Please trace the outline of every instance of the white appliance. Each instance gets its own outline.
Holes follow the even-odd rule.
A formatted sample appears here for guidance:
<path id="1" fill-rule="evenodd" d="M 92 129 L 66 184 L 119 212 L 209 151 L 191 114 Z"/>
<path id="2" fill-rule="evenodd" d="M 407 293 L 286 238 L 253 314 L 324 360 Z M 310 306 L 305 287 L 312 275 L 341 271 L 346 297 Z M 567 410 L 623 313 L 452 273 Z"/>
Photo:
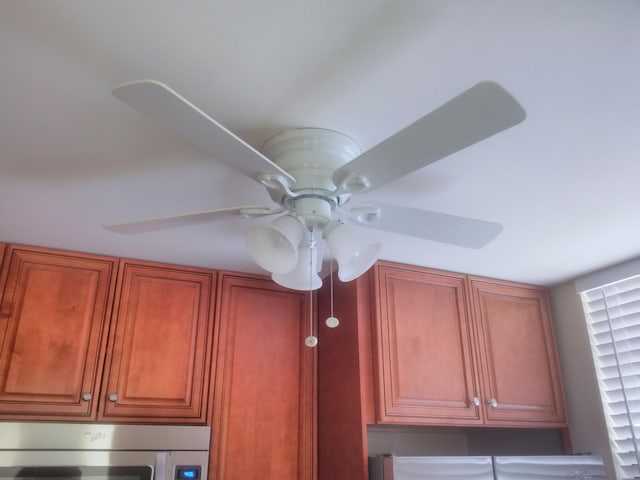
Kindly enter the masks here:
<path id="1" fill-rule="evenodd" d="M 210 427 L 202 426 L 130 425 L 8 422 L 0 422 L 0 480 L 30 480 L 34 478 L 44 480 L 206 480 L 209 453 Z"/>
<path id="2" fill-rule="evenodd" d="M 488 456 L 429 456 L 413 457 L 393 456 L 383 455 L 369 458 L 369 472 L 370 480 L 494 480 L 492 459 Z"/>
<path id="3" fill-rule="evenodd" d="M 493 459 L 496 480 L 517 480 L 529 479 L 552 480 L 570 479 L 583 480 L 606 480 L 602 457 L 590 455 L 563 455 L 561 456 L 497 456 Z"/>
<path id="4" fill-rule="evenodd" d="M 606 480 L 603 462 L 601 457 L 590 455 L 528 456 L 409 456 L 398 456 L 384 455 L 369 458 L 370 480 L 522 480 L 560 480 L 564 479 L 583 480 Z"/>

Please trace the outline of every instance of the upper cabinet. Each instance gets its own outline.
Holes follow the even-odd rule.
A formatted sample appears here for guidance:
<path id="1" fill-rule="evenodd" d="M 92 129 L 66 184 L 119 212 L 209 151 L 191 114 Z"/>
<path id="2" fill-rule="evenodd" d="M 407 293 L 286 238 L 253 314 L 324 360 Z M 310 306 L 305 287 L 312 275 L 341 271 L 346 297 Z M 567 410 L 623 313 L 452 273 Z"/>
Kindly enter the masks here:
<path id="1" fill-rule="evenodd" d="M 306 347 L 303 340 L 310 334 L 310 297 L 308 292 L 287 290 L 262 277 L 224 272 L 220 277 L 216 331 L 217 358 L 213 412 L 210 477 L 228 480 L 245 480 L 251 478 L 272 478 L 282 480 L 311 480 L 315 478 L 315 349 Z"/>
<path id="2" fill-rule="evenodd" d="M 48 249 L 7 245 L 0 283 L 2 302 L 0 306 L 0 418 L 63 418 L 69 420 L 95 419 L 109 316 L 111 311 L 117 260 L 109 257 L 79 254 Z"/>
<path id="3" fill-rule="evenodd" d="M 557 426 L 565 423 L 563 397 L 554 339 L 546 292 L 536 287 L 415 267 L 401 266 L 381 262 L 375 269 L 376 287 L 376 302 L 374 358 L 377 375 L 377 422 L 384 423 L 492 425 L 511 426 Z"/>
<path id="4" fill-rule="evenodd" d="M 467 303 L 467 289 L 464 275 L 381 263 L 375 268 L 377 311 L 376 336 L 376 361 L 378 402 L 376 411 L 378 421 L 384 423 L 477 424 L 482 422 L 481 411 L 473 401 L 480 397 L 479 380 L 474 354 L 472 324 Z"/>
<path id="5" fill-rule="evenodd" d="M 213 330 L 213 302 L 216 282 L 215 271 L 146 262 L 122 260 L 120 264 L 112 327 L 109 341 L 99 415 L 99 420 L 165 423 L 202 423 L 206 422 Z"/>
<path id="6" fill-rule="evenodd" d="M 542 288 L 482 278 L 471 277 L 470 281 L 473 307 L 477 333 L 479 355 L 483 373 L 482 398 L 486 422 L 493 424 L 556 424 L 565 422 L 563 392 L 558 365 L 556 346 L 546 291 Z"/>
<path id="7" fill-rule="evenodd" d="M 212 356 L 213 304 L 216 282 L 216 271 L 144 262 L 119 261 L 113 258 L 48 249 L 8 245 L 0 279 L 0 288 L 3 293 L 0 316 L 0 418 L 13 419 L 96 421 L 151 423 L 206 423 Z"/>

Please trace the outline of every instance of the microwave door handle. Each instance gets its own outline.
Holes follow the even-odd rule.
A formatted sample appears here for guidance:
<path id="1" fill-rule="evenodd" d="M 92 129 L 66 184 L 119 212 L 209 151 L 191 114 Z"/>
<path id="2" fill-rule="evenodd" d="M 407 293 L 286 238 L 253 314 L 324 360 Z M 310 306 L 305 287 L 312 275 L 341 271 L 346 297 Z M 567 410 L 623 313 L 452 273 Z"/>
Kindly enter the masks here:
<path id="1" fill-rule="evenodd" d="M 169 462 L 170 456 L 170 452 L 157 452 L 154 472 L 154 480 L 171 480 L 169 478 L 168 465 L 171 463 Z"/>

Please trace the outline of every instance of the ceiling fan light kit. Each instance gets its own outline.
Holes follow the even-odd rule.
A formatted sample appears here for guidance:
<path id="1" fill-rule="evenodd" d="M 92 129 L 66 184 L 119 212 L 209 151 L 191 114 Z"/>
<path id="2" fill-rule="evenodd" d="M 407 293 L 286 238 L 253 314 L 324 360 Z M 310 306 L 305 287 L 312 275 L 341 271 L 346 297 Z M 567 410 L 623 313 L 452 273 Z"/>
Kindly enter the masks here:
<path id="1" fill-rule="evenodd" d="M 293 270 L 298 262 L 298 247 L 304 235 L 304 227 L 299 218 L 288 214 L 279 217 L 270 224 L 257 226 L 250 229 L 246 236 L 246 243 L 249 254 L 260 267 L 272 273 L 287 273 Z"/>
<path id="2" fill-rule="evenodd" d="M 120 233 L 140 233 L 215 220 L 229 213 L 251 218 L 277 214 L 283 214 L 270 224 L 253 227 L 246 236 L 247 249 L 256 263 L 272 274 L 272 279 L 288 288 L 311 291 L 320 287 L 321 240 L 325 241 L 331 255 L 338 262 L 338 276 L 341 281 L 351 281 L 366 272 L 375 262 L 382 246 L 380 242 L 367 243 L 358 239 L 344 223 L 343 218 L 358 225 L 468 248 L 481 248 L 502 231 L 501 224 L 428 210 L 377 203 L 346 208 L 354 194 L 375 189 L 522 122 L 527 114 L 510 94 L 495 82 L 480 82 L 364 153 L 353 139 L 341 133 L 326 129 L 304 128 L 288 130 L 270 138 L 259 152 L 169 87 L 155 80 L 144 80 L 124 84 L 113 91 L 115 97 L 185 138 L 199 148 L 264 186 L 277 207 L 256 206 L 227 208 L 151 220 L 104 226 L 109 230 Z"/>
<path id="3" fill-rule="evenodd" d="M 382 246 L 382 242 L 377 242 L 367 243 L 359 238 L 344 224 L 338 222 L 335 222 L 327 227 L 326 240 L 327 244 L 338 264 L 338 278 L 343 282 L 348 282 L 364 274 L 377 260 Z"/>
<path id="4" fill-rule="evenodd" d="M 298 256 L 299 260 L 296 266 L 291 272 L 278 274 L 276 273 L 272 274 L 272 279 L 278 284 L 291 289 L 309 291 L 319 289 L 322 285 L 322 279 L 318 274 L 320 265 L 319 258 L 320 249 L 314 244 L 298 247 Z"/>
<path id="5" fill-rule="evenodd" d="M 338 278 L 344 282 L 351 281 L 366 272 L 375 262 L 382 247 L 382 242 L 368 243 L 359 238 L 343 223 L 336 221 L 327 221 L 328 217 L 317 215 L 315 209 L 308 213 L 303 209 L 299 216 L 292 214 L 283 215 L 268 225 L 255 226 L 248 231 L 246 238 L 246 243 L 249 254 L 258 265 L 272 274 L 272 278 L 276 283 L 295 290 L 314 290 L 321 287 L 322 281 L 317 273 L 320 269 L 320 255 L 319 240 L 315 236 L 323 236 L 332 257 L 338 262 Z"/>

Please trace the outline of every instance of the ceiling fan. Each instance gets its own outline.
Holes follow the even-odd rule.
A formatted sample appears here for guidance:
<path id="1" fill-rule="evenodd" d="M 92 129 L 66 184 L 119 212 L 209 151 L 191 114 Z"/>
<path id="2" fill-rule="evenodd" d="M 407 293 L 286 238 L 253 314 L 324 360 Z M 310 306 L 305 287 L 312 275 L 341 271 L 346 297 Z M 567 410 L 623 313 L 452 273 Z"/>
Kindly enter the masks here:
<path id="1" fill-rule="evenodd" d="M 231 214 L 249 218 L 280 214 L 270 225 L 261 224 L 250 229 L 246 241 L 249 252 L 258 265 L 272 273 L 273 280 L 289 288 L 310 291 L 322 285 L 319 275 L 321 260 L 319 242 L 324 239 L 338 264 L 338 277 L 344 282 L 362 275 L 377 259 L 381 243 L 365 244 L 354 236 L 343 220 L 359 225 L 469 248 L 480 248 L 495 238 L 503 228 L 497 223 L 408 207 L 371 203 L 348 207 L 352 196 L 384 185 L 517 124 L 525 119 L 525 111 L 509 93 L 496 83 L 487 81 L 477 84 L 363 154 L 354 140 L 339 132 L 315 128 L 303 128 L 284 131 L 268 140 L 260 153 L 168 86 L 152 79 L 124 84 L 113 91 L 115 97 L 187 139 L 196 146 L 266 187 L 276 206 L 245 206 L 104 226 L 108 230 L 121 233 L 140 233 L 203 223 Z"/>

